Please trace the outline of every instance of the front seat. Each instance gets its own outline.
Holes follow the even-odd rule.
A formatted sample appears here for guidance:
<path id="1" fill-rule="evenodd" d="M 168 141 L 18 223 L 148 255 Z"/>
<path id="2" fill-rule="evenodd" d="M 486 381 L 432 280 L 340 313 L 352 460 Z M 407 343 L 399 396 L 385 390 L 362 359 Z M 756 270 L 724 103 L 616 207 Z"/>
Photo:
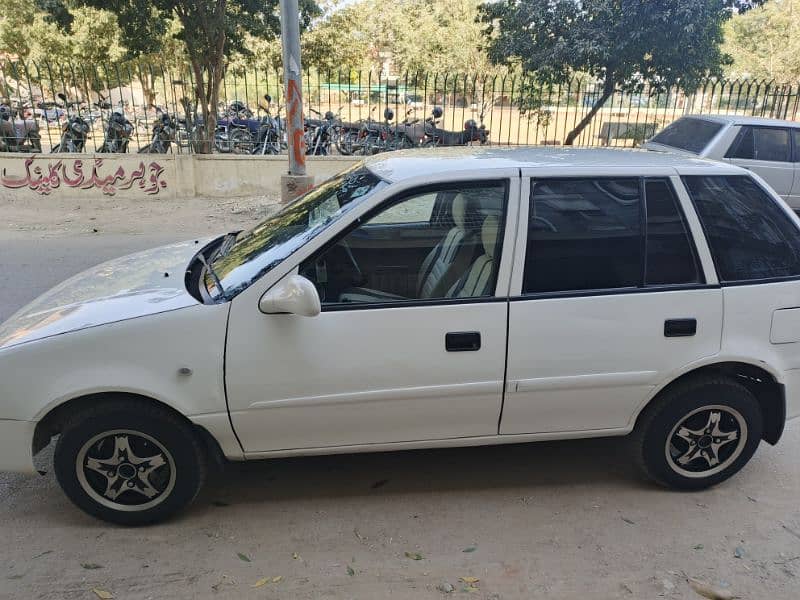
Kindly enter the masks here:
<path id="1" fill-rule="evenodd" d="M 499 219 L 494 216 L 489 216 L 484 220 L 481 231 L 481 237 L 484 253 L 474 260 L 472 264 L 459 280 L 447 292 L 447 298 L 478 297 L 492 295 L 494 291 L 490 288 L 495 280 L 496 265 L 495 256 L 499 232 Z"/>
<path id="2" fill-rule="evenodd" d="M 446 235 L 429 253 L 423 262 L 417 278 L 417 299 L 424 299 L 444 297 L 447 290 L 451 288 L 458 278 L 469 266 L 474 255 L 479 229 L 477 225 L 480 221 L 480 203 L 478 199 L 459 192 L 453 200 L 451 212 L 454 226 Z M 384 300 L 395 300 L 407 298 L 378 290 L 363 288 L 354 288 L 341 293 L 340 302 L 374 302 Z"/>

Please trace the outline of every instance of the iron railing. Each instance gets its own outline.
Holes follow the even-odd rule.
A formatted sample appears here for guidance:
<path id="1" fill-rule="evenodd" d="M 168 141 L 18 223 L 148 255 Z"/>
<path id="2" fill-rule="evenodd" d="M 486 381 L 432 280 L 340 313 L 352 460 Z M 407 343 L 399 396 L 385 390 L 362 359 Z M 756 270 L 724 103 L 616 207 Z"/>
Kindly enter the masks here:
<path id="1" fill-rule="evenodd" d="M 489 129 L 489 143 L 501 145 L 562 144 L 570 131 L 586 115 L 601 94 L 601 88 L 593 79 L 577 77 L 561 85 L 539 85 L 530 73 L 481 74 L 413 73 L 384 77 L 372 72 L 345 69 L 335 72 L 307 71 L 303 79 L 306 117 L 333 111 L 342 121 L 353 122 L 371 118 L 382 122 L 387 107 L 394 112 L 394 123 L 415 119 L 424 120 L 436 105 L 444 111 L 440 126 L 452 130 L 461 130 L 465 121 L 472 119 Z M 121 107 L 135 128 L 129 152 L 135 152 L 150 142 L 152 127 L 161 111 L 195 124 L 200 113 L 194 100 L 194 79 L 190 69 L 173 71 L 156 64 L 136 62 L 118 65 L 97 65 L 0 62 L 0 98 L 22 113 L 39 119 L 43 150 L 47 152 L 59 142 L 62 124 L 71 114 L 80 114 L 92 124 L 86 151 L 96 151 L 103 142 L 107 122 L 112 109 Z M 646 86 L 634 93 L 617 90 L 575 141 L 576 145 L 634 146 L 680 116 L 691 113 L 716 113 L 765 116 L 791 120 L 797 119 L 800 85 L 772 81 L 728 80 L 713 79 L 691 91 L 650 89 Z M 264 95 L 272 96 L 271 114 L 282 113 L 282 73 L 275 69 L 229 67 L 221 87 L 219 114 L 237 100 L 250 108 L 257 117 L 265 108 Z M 194 147 L 186 131 L 179 135 L 174 151 L 188 152 Z"/>

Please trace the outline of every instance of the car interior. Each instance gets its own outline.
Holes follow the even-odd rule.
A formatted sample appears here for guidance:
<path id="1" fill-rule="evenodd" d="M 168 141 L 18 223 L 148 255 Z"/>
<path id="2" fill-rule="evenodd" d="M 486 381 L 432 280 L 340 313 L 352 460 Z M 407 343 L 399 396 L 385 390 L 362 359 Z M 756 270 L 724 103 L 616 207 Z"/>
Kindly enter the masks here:
<path id="1" fill-rule="evenodd" d="M 373 303 L 487 296 L 494 292 L 505 201 L 505 185 L 495 184 L 434 190 L 407 196 L 391 203 L 301 265 L 300 273 L 315 283 L 323 304 L 356 303 Z"/>

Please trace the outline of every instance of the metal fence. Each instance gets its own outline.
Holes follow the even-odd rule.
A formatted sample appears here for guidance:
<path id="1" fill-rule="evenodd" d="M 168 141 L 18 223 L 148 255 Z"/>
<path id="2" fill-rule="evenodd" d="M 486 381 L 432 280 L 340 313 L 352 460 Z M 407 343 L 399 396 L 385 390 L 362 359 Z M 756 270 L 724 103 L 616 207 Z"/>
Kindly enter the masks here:
<path id="1" fill-rule="evenodd" d="M 562 144 L 570 131 L 587 114 L 602 92 L 594 80 L 579 77 L 560 85 L 538 86 L 530 73 L 462 74 L 409 73 L 391 77 L 345 69 L 335 72 L 308 71 L 304 77 L 305 114 L 308 118 L 332 110 L 342 121 L 383 120 L 385 108 L 394 111 L 394 123 L 426 118 L 435 106 L 443 110 L 440 128 L 461 130 L 465 121 L 472 119 L 489 129 L 489 143 L 499 145 Z M 105 66 L 95 65 L 0 62 L 0 99 L 24 114 L 39 119 L 43 152 L 59 143 L 61 128 L 70 115 L 80 114 L 92 125 L 86 151 L 95 151 L 103 142 L 105 128 L 112 110 L 121 107 L 135 128 L 130 151 L 137 151 L 150 141 L 152 126 L 162 111 L 192 122 L 199 114 L 194 98 L 194 81 L 190 69 L 173 71 L 156 64 L 135 63 Z M 769 81 L 731 81 L 709 80 L 694 91 L 643 89 L 634 93 L 616 91 L 574 142 L 578 145 L 634 146 L 685 113 L 716 113 L 765 116 L 793 120 L 797 119 L 800 86 Z M 256 119 L 266 109 L 265 95 L 272 96 L 271 114 L 282 114 L 282 73 L 276 69 L 243 68 L 230 66 L 223 81 L 218 109 L 221 115 L 235 100 L 251 108 Z M 173 151 L 189 152 L 192 144 L 179 135 Z"/>

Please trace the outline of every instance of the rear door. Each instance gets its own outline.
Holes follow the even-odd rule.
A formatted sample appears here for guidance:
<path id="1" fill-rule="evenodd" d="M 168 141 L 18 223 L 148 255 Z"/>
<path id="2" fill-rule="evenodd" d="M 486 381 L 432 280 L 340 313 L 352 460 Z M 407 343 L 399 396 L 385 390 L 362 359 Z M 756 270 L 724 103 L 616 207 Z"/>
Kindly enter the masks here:
<path id="1" fill-rule="evenodd" d="M 500 434 L 608 431 L 628 428 L 636 411 L 666 376 L 687 364 L 720 351 L 722 301 L 713 270 L 700 266 L 710 262 L 707 247 L 696 248 L 689 231 L 699 231 L 697 220 L 678 197 L 679 180 L 667 172 L 646 177 L 595 175 L 527 179 L 528 201 L 522 203 L 515 270 L 511 290 L 507 383 Z"/>
<path id="2" fill-rule="evenodd" d="M 757 173 L 785 200 L 789 201 L 793 186 L 795 166 L 792 155 L 792 142 L 789 128 L 779 127 L 755 126 L 743 125 L 726 153 L 725 157 L 732 163 Z"/>

